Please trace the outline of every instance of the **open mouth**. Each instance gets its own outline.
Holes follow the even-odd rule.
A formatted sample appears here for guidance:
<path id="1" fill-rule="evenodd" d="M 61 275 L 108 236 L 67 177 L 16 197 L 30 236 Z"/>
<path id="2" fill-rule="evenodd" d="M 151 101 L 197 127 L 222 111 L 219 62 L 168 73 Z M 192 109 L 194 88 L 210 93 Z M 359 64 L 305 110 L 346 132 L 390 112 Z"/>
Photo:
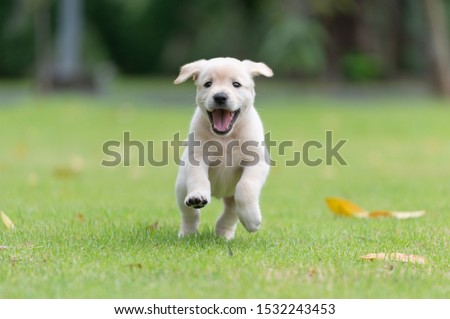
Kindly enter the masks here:
<path id="1" fill-rule="evenodd" d="M 240 109 L 232 112 L 224 109 L 219 108 L 211 112 L 207 111 L 212 127 L 213 131 L 218 134 L 221 135 L 227 134 L 232 128 L 240 112 Z"/>

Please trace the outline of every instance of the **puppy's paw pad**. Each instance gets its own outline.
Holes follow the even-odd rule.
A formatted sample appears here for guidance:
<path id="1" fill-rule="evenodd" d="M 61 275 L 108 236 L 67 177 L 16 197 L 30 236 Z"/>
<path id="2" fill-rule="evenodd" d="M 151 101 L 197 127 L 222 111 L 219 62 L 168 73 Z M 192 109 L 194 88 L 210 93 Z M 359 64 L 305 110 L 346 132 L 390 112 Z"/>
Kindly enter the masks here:
<path id="1" fill-rule="evenodd" d="M 185 202 L 186 205 L 198 209 L 204 207 L 208 202 L 208 197 L 202 194 L 191 194 L 186 197 Z"/>

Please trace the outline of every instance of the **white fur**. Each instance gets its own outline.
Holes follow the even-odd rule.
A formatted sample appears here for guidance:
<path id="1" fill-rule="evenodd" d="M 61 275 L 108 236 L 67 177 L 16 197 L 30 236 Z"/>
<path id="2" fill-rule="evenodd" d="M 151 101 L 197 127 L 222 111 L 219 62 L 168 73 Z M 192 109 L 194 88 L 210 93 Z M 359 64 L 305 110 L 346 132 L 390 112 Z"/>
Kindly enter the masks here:
<path id="1" fill-rule="evenodd" d="M 227 239 L 233 239 L 238 219 L 249 232 L 254 232 L 258 229 L 261 222 L 261 214 L 259 204 L 259 194 L 269 172 L 269 166 L 265 160 L 266 150 L 263 144 L 264 138 L 263 126 L 259 116 L 253 105 L 255 96 L 253 76 L 262 75 L 269 77 L 273 75 L 272 70 L 263 63 L 257 63 L 247 60 L 242 61 L 232 58 L 217 58 L 209 60 L 201 60 L 184 65 L 175 81 L 176 85 L 192 77 L 197 87 L 197 107 L 190 126 L 190 133 L 195 133 L 195 140 L 200 141 L 201 146 L 195 148 L 190 157 L 199 161 L 200 165 L 192 165 L 188 159 L 189 155 L 186 148 L 182 158 L 186 165 L 180 166 L 176 184 L 176 192 L 178 205 L 182 216 L 182 221 L 179 233 L 180 237 L 197 232 L 200 215 L 200 208 L 211 201 L 211 196 L 224 199 L 224 211 L 216 221 L 216 234 Z M 222 160 L 222 165 L 214 166 L 204 163 L 202 147 L 207 141 L 216 141 L 221 144 L 224 150 L 231 141 L 240 145 L 246 141 L 258 141 L 258 146 L 250 150 L 257 152 L 260 160 L 256 165 L 248 166 L 239 165 L 245 158 L 238 147 L 230 149 L 222 156 L 213 157 Z M 212 129 L 207 111 L 212 111 L 216 106 L 213 96 L 217 93 L 223 93 L 227 95 L 228 99 L 226 103 L 227 111 L 241 110 L 232 128 L 227 134 L 221 135 L 215 133 Z M 225 165 L 226 158 L 232 155 L 231 165 Z M 196 201 L 201 203 L 189 206 L 185 203 Z M 238 88 L 233 86 L 233 82 L 239 82 L 242 86 Z M 208 88 L 203 85 L 209 81 L 213 83 Z"/>

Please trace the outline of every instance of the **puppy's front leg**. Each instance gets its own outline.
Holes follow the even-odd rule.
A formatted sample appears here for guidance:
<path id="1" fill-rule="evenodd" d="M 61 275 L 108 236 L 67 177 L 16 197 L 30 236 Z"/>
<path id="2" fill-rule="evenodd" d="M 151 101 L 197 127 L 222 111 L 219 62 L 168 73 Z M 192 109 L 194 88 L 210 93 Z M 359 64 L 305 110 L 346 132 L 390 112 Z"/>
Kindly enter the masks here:
<path id="1" fill-rule="evenodd" d="M 200 218 L 200 208 L 206 205 L 210 200 L 210 184 L 205 171 L 207 172 L 207 168 L 203 167 L 198 167 L 188 164 L 184 167 L 181 167 L 177 178 L 176 187 L 177 201 L 180 209 L 182 220 L 179 235 L 180 237 L 197 232 Z"/>
<path id="2" fill-rule="evenodd" d="M 184 201 L 186 205 L 198 209 L 203 207 L 210 202 L 211 192 L 210 187 L 210 183 L 208 177 L 208 168 L 205 163 L 199 161 L 195 164 L 191 163 L 187 164 L 186 169 L 186 181 L 187 195 Z"/>
<path id="3" fill-rule="evenodd" d="M 253 232 L 257 231 L 262 219 L 259 204 L 259 197 L 261 189 L 265 181 L 269 171 L 269 165 L 264 162 L 262 162 L 254 166 L 245 167 L 241 178 L 236 186 L 234 198 L 235 199 L 236 211 L 241 222 L 248 232 Z"/>

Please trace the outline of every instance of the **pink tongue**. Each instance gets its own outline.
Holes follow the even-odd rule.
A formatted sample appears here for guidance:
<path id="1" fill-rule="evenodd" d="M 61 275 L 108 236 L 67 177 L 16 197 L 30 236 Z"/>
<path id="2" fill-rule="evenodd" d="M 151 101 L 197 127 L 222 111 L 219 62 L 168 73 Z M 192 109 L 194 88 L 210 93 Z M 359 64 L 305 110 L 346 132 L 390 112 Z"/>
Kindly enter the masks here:
<path id="1" fill-rule="evenodd" d="M 218 109 L 212 112 L 213 119 L 213 124 L 215 129 L 221 132 L 223 132 L 227 130 L 232 119 L 232 113 L 228 111 L 222 109 Z"/>

